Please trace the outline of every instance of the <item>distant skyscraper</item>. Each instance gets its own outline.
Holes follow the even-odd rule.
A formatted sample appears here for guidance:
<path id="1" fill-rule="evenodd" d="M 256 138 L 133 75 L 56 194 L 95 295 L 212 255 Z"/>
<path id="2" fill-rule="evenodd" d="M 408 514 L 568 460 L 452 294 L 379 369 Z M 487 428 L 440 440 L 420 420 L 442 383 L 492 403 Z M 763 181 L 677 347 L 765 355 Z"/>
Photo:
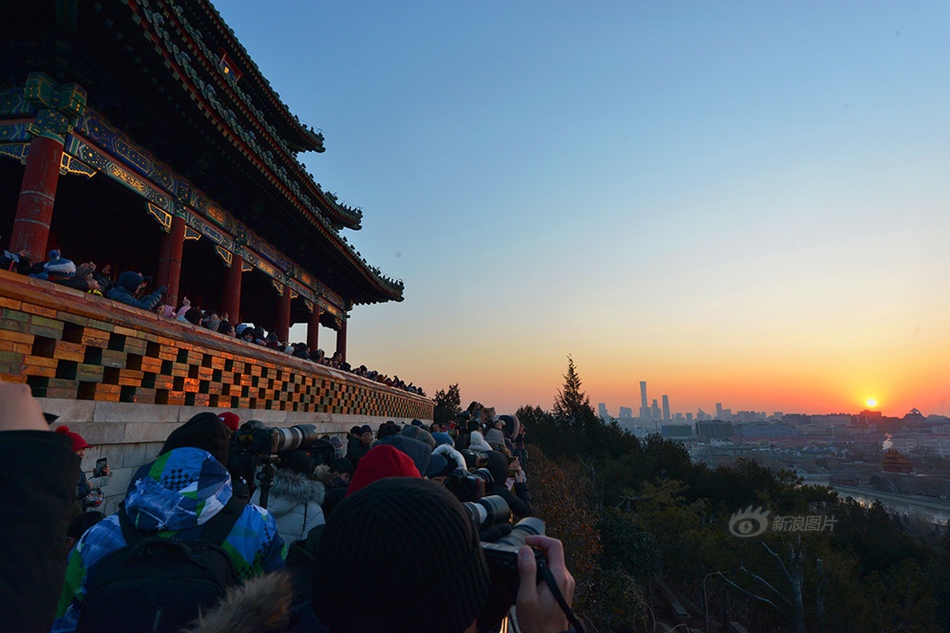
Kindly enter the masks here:
<path id="1" fill-rule="evenodd" d="M 687 423 L 692 423 L 693 421 L 693 415 L 691 412 L 687 412 L 686 415 L 686 419 Z"/>
<path id="2" fill-rule="evenodd" d="M 600 418 L 605 421 L 609 421 L 610 417 L 607 410 L 605 403 L 598 403 L 598 413 Z"/>
<path id="3" fill-rule="evenodd" d="M 641 404 L 640 407 L 640 418 L 645 421 L 652 419 L 651 411 L 648 404 L 647 395 L 647 381 L 640 381 Z"/>
<path id="4" fill-rule="evenodd" d="M 663 420 L 667 422 L 671 420 L 669 399 L 668 395 L 662 395 L 662 410 Z"/>
<path id="5" fill-rule="evenodd" d="M 723 412 L 722 403 L 716 403 L 716 419 L 722 419 Z"/>
<path id="6" fill-rule="evenodd" d="M 626 407 L 621 406 L 619 410 L 619 419 L 630 420 L 632 419 L 632 408 Z"/>
<path id="7" fill-rule="evenodd" d="M 661 413 L 659 405 L 657 399 L 654 399 L 652 402 L 651 412 L 652 420 L 657 421 L 661 420 Z"/>

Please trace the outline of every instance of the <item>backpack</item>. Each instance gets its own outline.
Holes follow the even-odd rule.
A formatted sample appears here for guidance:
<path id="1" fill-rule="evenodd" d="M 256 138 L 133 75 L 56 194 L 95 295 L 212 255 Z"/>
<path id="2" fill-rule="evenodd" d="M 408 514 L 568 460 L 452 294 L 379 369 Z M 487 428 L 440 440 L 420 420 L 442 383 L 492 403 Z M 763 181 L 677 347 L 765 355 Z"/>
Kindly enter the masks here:
<path id="1" fill-rule="evenodd" d="M 238 580 L 232 559 L 221 546 L 245 508 L 247 502 L 233 495 L 223 509 L 202 526 L 196 538 L 150 536 L 134 527 L 124 508 L 119 509 L 118 517 L 127 545 L 109 554 L 91 580 L 80 614 L 76 633 L 103 631 L 114 633 L 134 632 L 174 633 L 197 618 L 201 612 L 215 605 L 224 595 L 228 587 Z"/>

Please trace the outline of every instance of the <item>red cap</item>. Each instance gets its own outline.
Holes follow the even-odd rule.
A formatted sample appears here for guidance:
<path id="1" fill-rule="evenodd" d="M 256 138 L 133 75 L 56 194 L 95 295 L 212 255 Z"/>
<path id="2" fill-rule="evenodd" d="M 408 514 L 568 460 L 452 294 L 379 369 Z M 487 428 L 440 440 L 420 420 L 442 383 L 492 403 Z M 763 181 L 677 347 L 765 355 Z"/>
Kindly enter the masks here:
<path id="1" fill-rule="evenodd" d="M 68 436 L 72 442 L 72 450 L 75 451 L 91 447 L 78 433 L 71 432 L 68 426 L 63 425 L 56 428 L 56 432 Z"/>
<path id="2" fill-rule="evenodd" d="M 422 478 L 413 461 L 408 455 L 390 445 L 384 445 L 375 446 L 359 460 L 356 470 L 348 486 L 347 497 L 380 479 L 391 477 L 407 477 Z"/>
<path id="3" fill-rule="evenodd" d="M 218 417 L 232 432 L 236 432 L 240 425 L 240 419 L 237 415 L 232 412 L 228 411 L 228 412 L 221 413 Z"/>

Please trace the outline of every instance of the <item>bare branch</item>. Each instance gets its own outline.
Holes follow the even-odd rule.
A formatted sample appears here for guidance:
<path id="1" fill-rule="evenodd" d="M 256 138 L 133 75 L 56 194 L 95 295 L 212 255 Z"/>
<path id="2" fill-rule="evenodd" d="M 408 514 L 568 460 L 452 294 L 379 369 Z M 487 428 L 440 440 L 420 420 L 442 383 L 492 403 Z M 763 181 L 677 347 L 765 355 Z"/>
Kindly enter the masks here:
<path id="1" fill-rule="evenodd" d="M 772 585 L 762 577 L 749 571 L 744 565 L 740 565 L 740 570 L 744 572 L 753 578 L 757 580 L 773 591 L 775 593 L 785 602 L 791 606 L 791 602 L 778 590 Z"/>
<path id="2" fill-rule="evenodd" d="M 755 599 L 768 604 L 780 612 L 783 610 L 780 607 L 770 600 L 748 591 L 729 579 L 723 574 L 720 572 L 716 572 L 712 575 L 720 576 L 730 585 L 737 589 L 741 592 Z"/>

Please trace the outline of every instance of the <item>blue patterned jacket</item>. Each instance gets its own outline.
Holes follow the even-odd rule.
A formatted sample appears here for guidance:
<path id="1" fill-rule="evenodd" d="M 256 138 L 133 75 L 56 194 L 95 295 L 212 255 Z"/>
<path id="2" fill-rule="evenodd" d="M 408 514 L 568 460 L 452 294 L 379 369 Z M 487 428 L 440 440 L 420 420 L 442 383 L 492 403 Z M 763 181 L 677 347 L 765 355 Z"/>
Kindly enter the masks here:
<path id="1" fill-rule="evenodd" d="M 133 524 L 140 530 L 164 537 L 179 535 L 186 538 L 221 510 L 232 496 L 231 478 L 226 468 L 209 453 L 201 449 L 187 447 L 172 450 L 139 469 L 132 478 L 125 500 L 125 507 Z M 88 530 L 70 552 L 64 585 L 57 608 L 52 632 L 68 632 L 75 631 L 90 579 L 95 575 L 107 555 L 126 545 L 117 515 L 111 515 Z M 247 505 L 221 547 L 231 556 L 240 579 L 247 579 L 284 568 L 286 549 L 278 534 L 274 517 L 264 509 L 254 505 Z"/>

